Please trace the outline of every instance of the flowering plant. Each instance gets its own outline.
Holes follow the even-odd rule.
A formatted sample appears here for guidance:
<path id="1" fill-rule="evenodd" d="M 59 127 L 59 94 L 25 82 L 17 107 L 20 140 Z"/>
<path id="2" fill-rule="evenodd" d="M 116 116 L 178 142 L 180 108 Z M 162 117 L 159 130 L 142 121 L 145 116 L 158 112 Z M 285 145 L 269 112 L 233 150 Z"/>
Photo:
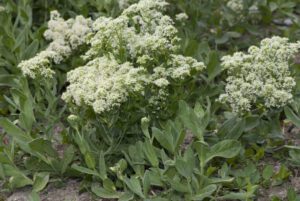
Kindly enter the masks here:
<path id="1" fill-rule="evenodd" d="M 253 46 L 248 49 L 248 53 L 237 52 L 230 56 L 224 56 L 222 59 L 222 65 L 227 70 L 228 76 L 226 80 L 227 82 L 225 89 L 225 93 L 220 95 L 221 102 L 228 103 L 235 113 L 240 113 L 249 112 L 257 108 L 269 109 L 282 107 L 289 103 L 293 100 L 293 96 L 292 91 L 296 84 L 295 80 L 291 75 L 289 68 L 289 61 L 297 52 L 300 47 L 300 42 L 294 43 L 289 43 L 287 38 L 283 38 L 274 36 L 274 37 L 265 39 L 261 41 L 260 47 Z"/>
<path id="2" fill-rule="evenodd" d="M 132 105 L 136 114 L 141 117 L 150 115 L 154 118 L 171 115 L 174 111 L 168 110 L 172 105 L 172 100 L 168 97 L 173 96 L 186 99 L 185 88 L 194 83 L 194 77 L 203 71 L 206 65 L 192 58 L 179 54 L 177 31 L 171 18 L 163 13 L 168 4 L 163 0 L 143 0 L 128 7 L 116 18 L 100 17 L 95 20 L 81 16 L 66 21 L 62 19 L 57 11 L 52 11 L 50 20 L 45 34 L 45 38 L 52 41 L 48 47 L 34 57 L 18 64 L 23 73 L 33 79 L 38 78 L 46 79 L 53 78 L 55 74 L 55 65 L 66 61 L 76 51 L 83 50 L 81 56 L 86 64 L 67 72 L 68 85 L 61 98 L 70 106 L 74 113 L 89 111 L 93 111 L 95 114 L 110 118 L 111 114 L 118 113 L 126 114 L 126 103 Z"/>

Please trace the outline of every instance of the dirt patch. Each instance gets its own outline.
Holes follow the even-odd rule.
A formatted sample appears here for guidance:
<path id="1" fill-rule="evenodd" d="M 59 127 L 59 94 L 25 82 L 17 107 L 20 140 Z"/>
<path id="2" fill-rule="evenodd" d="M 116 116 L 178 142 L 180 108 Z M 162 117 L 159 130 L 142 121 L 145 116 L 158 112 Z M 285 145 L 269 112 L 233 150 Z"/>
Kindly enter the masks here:
<path id="1" fill-rule="evenodd" d="M 48 187 L 40 193 L 40 200 L 43 201 L 100 201 L 103 199 L 96 198 L 91 194 L 87 192 L 81 193 L 80 192 L 80 182 L 76 180 L 70 180 L 67 182 L 62 187 L 58 187 L 53 184 L 48 185 Z M 23 188 L 25 189 L 18 190 L 16 191 L 7 198 L 7 201 L 29 201 L 29 195 L 31 191 L 30 188 Z"/>
<path id="2" fill-rule="evenodd" d="M 283 127 L 284 137 L 286 141 L 286 143 L 290 143 L 295 146 L 299 146 L 300 144 L 300 128 L 298 128 L 294 125 L 292 123 L 288 123 Z"/>

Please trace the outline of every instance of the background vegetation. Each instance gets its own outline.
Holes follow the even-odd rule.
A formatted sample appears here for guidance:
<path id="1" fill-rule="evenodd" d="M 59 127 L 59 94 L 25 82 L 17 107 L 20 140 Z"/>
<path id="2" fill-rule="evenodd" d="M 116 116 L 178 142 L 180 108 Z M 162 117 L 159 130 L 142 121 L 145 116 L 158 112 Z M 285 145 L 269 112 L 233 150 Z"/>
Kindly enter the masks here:
<path id="1" fill-rule="evenodd" d="M 275 35 L 288 38 L 292 43 L 300 39 L 300 0 L 230 0 L 230 2 L 242 2 L 243 6 L 237 9 L 230 6 L 229 1 L 209 0 L 169 0 L 166 12 L 175 22 L 181 47 L 179 52 L 185 56 L 190 56 L 205 64 L 206 68 L 202 74 L 194 77 L 191 85 L 181 85 L 183 94 L 171 96 L 168 111 L 156 119 L 137 114 L 133 104 L 126 105 L 126 113 L 118 112 L 103 117 L 88 113 L 89 117 L 80 114 L 75 118 L 69 118 L 73 112 L 60 97 L 68 85 L 66 81 L 66 69 L 73 69 L 81 65 L 83 61 L 75 55 L 63 64 L 56 65 L 56 77 L 46 82 L 25 78 L 17 66 L 23 60 L 29 59 L 48 46 L 43 36 L 52 10 L 58 10 L 65 20 L 80 15 L 95 19 L 100 16 L 117 17 L 125 7 L 138 1 L 104 0 L 2 0 L 0 4 L 0 173 L 0 194 L 6 195 L 19 188 L 30 186 L 32 190 L 29 200 L 39 200 L 39 194 L 50 183 L 64 183 L 70 179 L 76 179 L 81 182 L 82 191 L 89 191 L 94 197 L 119 200 L 247 200 L 300 200 L 300 188 L 293 183 L 299 178 L 300 154 L 299 138 L 300 116 L 299 91 L 300 83 L 300 59 L 298 54 L 291 62 L 291 72 L 296 82 L 294 102 L 282 108 L 239 116 L 232 113 L 229 105 L 218 102 L 219 95 L 224 92 L 227 73 L 221 64 L 221 57 L 237 51 L 246 51 L 251 45 L 258 45 L 261 40 Z M 284 196 L 272 195 L 270 190 L 279 187 L 285 191 Z M 178 13 L 186 13 L 189 18 L 185 20 L 175 20 Z"/>

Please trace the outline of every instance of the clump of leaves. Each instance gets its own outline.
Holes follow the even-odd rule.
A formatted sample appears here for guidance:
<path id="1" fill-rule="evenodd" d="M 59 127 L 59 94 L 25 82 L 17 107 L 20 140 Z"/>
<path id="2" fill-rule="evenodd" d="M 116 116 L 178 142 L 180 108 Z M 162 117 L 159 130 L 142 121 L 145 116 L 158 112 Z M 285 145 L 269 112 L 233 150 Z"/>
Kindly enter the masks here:
<path id="1" fill-rule="evenodd" d="M 256 113 L 238 117 L 221 106 L 216 100 L 222 92 L 224 83 L 220 58 L 224 53 L 243 49 L 272 34 L 283 35 L 293 40 L 299 36 L 299 5 L 293 1 L 270 0 L 262 1 L 251 0 L 209 1 L 185 1 L 169 0 L 170 4 L 160 0 L 147 1 L 149 11 L 135 0 L 111 1 L 78 0 L 74 1 L 14 1 L 4 0 L 0 6 L 0 20 L 2 24 L 0 35 L 0 114 L 6 117 L 0 117 L 0 180 L 4 182 L 3 189 L 12 189 L 29 185 L 33 186 L 32 200 L 39 200 L 38 194 L 48 183 L 56 178 L 82 177 L 86 187 L 92 187 L 92 192 L 103 198 L 126 200 L 254 200 L 259 187 L 267 188 L 285 183 L 292 174 L 291 168 L 299 166 L 299 148 L 290 140 L 286 143 L 282 129 L 284 116 L 299 127 L 300 123 L 298 98 L 299 78 L 298 65 L 290 69 L 296 83 L 294 94 L 295 101 L 284 108 L 284 115 L 279 108 L 267 114 Z M 59 10 L 63 17 L 75 18 L 79 15 L 98 19 L 91 28 L 89 38 L 61 64 L 46 67 L 55 71 L 54 79 L 23 79 L 16 64 L 35 55 L 45 45 L 42 36 L 49 13 L 53 9 Z M 96 94 L 94 88 L 99 89 L 99 78 L 113 78 L 118 72 L 122 80 L 106 79 L 102 87 L 112 86 L 120 90 L 116 83 L 125 88 L 128 96 L 120 101 L 115 93 L 108 93 L 113 97 L 108 101 L 106 95 L 101 100 L 93 97 L 104 92 L 100 90 Z M 70 69 L 68 90 L 80 88 L 79 93 L 69 95 L 72 114 L 67 119 L 66 105 L 59 99 L 67 87 L 65 75 Z M 280 161 L 280 169 L 274 173 L 271 165 L 260 167 L 260 163 L 266 156 Z M 96 99 L 102 103 L 113 102 L 113 108 L 101 113 L 94 105 Z M 287 200 L 298 200 L 297 192 L 289 188 Z M 185 102 L 178 103 L 181 98 L 190 102 L 201 101 L 192 108 Z M 203 73 L 204 65 L 193 58 L 205 61 L 208 70 Z M 74 32 L 83 30 L 75 27 L 65 38 L 69 38 Z M 79 88 L 93 80 L 91 87 Z M 149 16 L 154 24 L 147 24 Z M 88 74 L 90 66 L 95 70 Z M 113 85 L 105 84 L 112 80 Z M 84 54 L 85 59 L 78 57 Z M 178 35 L 183 39 L 178 41 Z"/>
<path id="2" fill-rule="evenodd" d="M 135 199 L 186 200 L 201 200 L 211 197 L 219 197 L 217 189 L 222 188 L 222 183 L 232 182 L 234 178 L 226 177 L 220 177 L 208 174 L 208 165 L 216 158 L 232 158 L 238 155 L 242 146 L 237 140 L 223 140 L 211 146 L 203 140 L 203 133 L 206 127 L 205 125 L 200 125 L 199 122 L 205 121 L 206 115 L 191 108 L 185 103 L 181 101 L 179 114 L 174 121 L 168 121 L 162 125 L 162 129 L 153 126 L 149 132 L 146 124 L 143 125 L 145 139 L 129 146 L 127 151 L 124 151 L 125 159 L 122 159 L 113 166 L 109 168 L 105 168 L 99 169 L 98 175 L 107 175 L 102 173 L 103 169 L 107 171 L 108 178 L 112 174 L 116 175 L 117 181 L 111 184 L 106 176 L 102 177 L 102 185 L 93 185 L 92 190 L 95 194 L 103 198 L 116 198 L 122 201 L 125 197 L 130 200 Z M 182 148 L 186 133 L 186 128 L 196 132 L 194 141 L 184 150 Z M 186 121 L 191 123 L 185 125 Z"/>

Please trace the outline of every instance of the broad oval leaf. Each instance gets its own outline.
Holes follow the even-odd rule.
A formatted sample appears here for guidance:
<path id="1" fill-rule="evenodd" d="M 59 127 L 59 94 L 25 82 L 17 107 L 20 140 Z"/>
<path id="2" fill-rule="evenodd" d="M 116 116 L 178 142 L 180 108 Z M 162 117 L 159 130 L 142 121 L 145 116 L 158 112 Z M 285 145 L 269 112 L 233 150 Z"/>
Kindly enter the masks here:
<path id="1" fill-rule="evenodd" d="M 205 128 L 203 127 L 207 125 L 202 125 L 201 120 L 196 114 L 192 108 L 185 102 L 183 101 L 179 101 L 179 116 L 182 121 L 183 122 L 185 127 L 191 130 L 194 135 L 200 140 L 203 141 L 203 135 Z"/>
<path id="2" fill-rule="evenodd" d="M 36 173 L 34 176 L 33 191 L 38 192 L 44 189 L 46 186 L 49 180 L 49 173 Z"/>
<path id="3" fill-rule="evenodd" d="M 47 155 L 51 157 L 56 158 L 58 157 L 58 153 L 57 152 L 52 146 L 52 145 L 51 141 L 43 139 L 44 138 L 39 138 L 32 140 L 29 144 L 30 148 L 34 151 L 35 151 L 41 154 L 42 155 Z"/>
<path id="4" fill-rule="evenodd" d="M 284 109 L 285 114 L 288 120 L 289 119 L 294 124 L 298 127 L 300 128 L 300 117 L 296 114 L 295 113 L 290 107 L 286 106 Z"/>
<path id="5" fill-rule="evenodd" d="M 28 135 L 18 127 L 9 120 L 10 119 L 4 118 L 0 118 L 0 125 L 9 135 L 13 137 L 18 141 L 22 143 L 28 143 L 31 139 L 32 138 Z"/>
<path id="6" fill-rule="evenodd" d="M 209 161 L 215 157 L 230 158 L 232 158 L 239 154 L 239 153 L 241 149 L 241 144 L 239 141 L 235 140 L 224 140 L 212 146 L 209 151 L 206 155 L 206 158 L 205 163 L 209 162 Z"/>
<path id="7" fill-rule="evenodd" d="M 114 191 L 107 190 L 98 186 L 94 185 L 92 185 L 91 189 L 93 193 L 95 193 L 98 197 L 102 198 L 111 199 L 118 199 L 120 196 L 118 192 Z"/>
<path id="8" fill-rule="evenodd" d="M 143 151 L 146 157 L 153 167 L 158 167 L 159 163 L 158 158 L 156 154 L 154 146 L 151 144 L 149 140 L 145 140 L 147 141 L 143 143 Z"/>
<path id="9" fill-rule="evenodd" d="M 146 198 L 145 197 L 142 191 L 140 180 L 134 177 L 129 178 L 131 179 L 127 178 L 124 179 L 126 180 L 124 180 L 128 188 L 133 192 L 142 198 Z"/>
<path id="10" fill-rule="evenodd" d="M 33 183 L 33 181 L 29 178 L 26 176 L 22 174 L 18 174 L 13 176 L 9 178 L 9 184 L 10 184 L 12 188 L 20 188 L 28 185 L 32 185 Z"/>
<path id="11" fill-rule="evenodd" d="M 178 156 L 175 161 L 175 167 L 178 172 L 187 179 L 191 178 L 193 174 L 193 172 L 195 165 L 195 161 L 194 154 L 190 146 L 186 151 L 184 157 L 180 157 Z"/>
<path id="12" fill-rule="evenodd" d="M 208 197 L 212 195 L 213 192 L 214 194 L 215 190 L 216 192 L 217 186 L 218 185 L 212 184 L 210 185 L 209 185 L 203 188 L 192 197 L 191 200 L 195 200 L 199 201 L 203 200 L 203 199 Z"/>
<path id="13" fill-rule="evenodd" d="M 162 132 L 160 129 L 153 127 L 152 128 L 152 132 L 157 141 L 159 142 L 161 146 L 170 152 L 173 153 L 175 148 L 174 148 L 172 136 L 167 134 L 167 133 Z"/>
<path id="14" fill-rule="evenodd" d="M 224 123 L 219 130 L 217 134 L 224 139 L 235 139 L 235 140 L 239 139 L 245 129 L 246 124 L 244 119 L 236 118 L 238 117 L 234 117 L 230 119 L 224 122 Z"/>

